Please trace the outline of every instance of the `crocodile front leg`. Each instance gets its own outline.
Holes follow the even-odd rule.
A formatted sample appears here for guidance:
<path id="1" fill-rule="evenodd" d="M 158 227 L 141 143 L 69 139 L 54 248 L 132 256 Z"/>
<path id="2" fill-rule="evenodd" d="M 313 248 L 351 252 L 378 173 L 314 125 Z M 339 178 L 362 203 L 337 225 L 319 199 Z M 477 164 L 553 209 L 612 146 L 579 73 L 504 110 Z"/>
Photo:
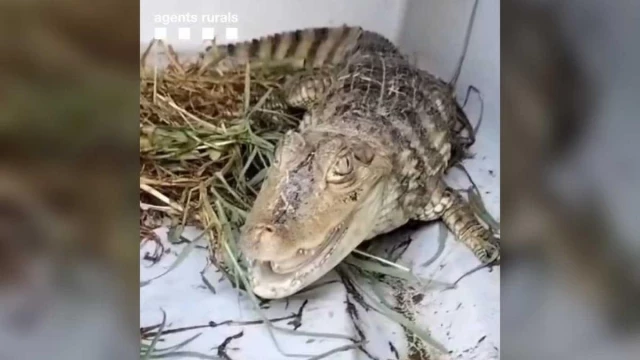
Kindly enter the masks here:
<path id="1" fill-rule="evenodd" d="M 333 78 L 330 69 L 314 69 L 312 70 L 300 72 L 293 75 L 289 78 L 283 87 L 285 95 L 286 102 L 291 106 L 299 108 L 308 109 L 321 100 L 328 91 L 333 83 Z"/>
<path id="2" fill-rule="evenodd" d="M 432 194 L 430 202 L 421 214 L 419 214 L 418 219 L 424 221 L 442 220 L 450 231 L 452 232 L 457 240 L 465 244 L 481 262 L 499 264 L 500 260 L 500 245 L 498 240 L 493 234 L 490 229 L 486 228 L 476 217 L 473 209 L 467 200 L 465 200 L 459 192 L 447 186 L 442 181 L 436 190 Z"/>
<path id="3" fill-rule="evenodd" d="M 268 89 L 263 87 L 259 87 L 250 89 L 249 102 L 251 106 L 259 105 L 260 111 L 255 112 L 254 116 L 269 121 L 277 114 L 282 112 L 293 115 L 301 111 L 306 112 L 321 100 L 329 89 L 333 81 L 330 73 L 322 69 L 314 69 L 307 71 L 300 71 L 291 75 L 284 77 L 283 83 L 280 87 Z M 237 109 L 233 109 L 223 115 L 230 117 L 235 116 L 242 116 L 246 111 L 240 103 Z M 245 100 L 241 98 L 241 102 Z"/>

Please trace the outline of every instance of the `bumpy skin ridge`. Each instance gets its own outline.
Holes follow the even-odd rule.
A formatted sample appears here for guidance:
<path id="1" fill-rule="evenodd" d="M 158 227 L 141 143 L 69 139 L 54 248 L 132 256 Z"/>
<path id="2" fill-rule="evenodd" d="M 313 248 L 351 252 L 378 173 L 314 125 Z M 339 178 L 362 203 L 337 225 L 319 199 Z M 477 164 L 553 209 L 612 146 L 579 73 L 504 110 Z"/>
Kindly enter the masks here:
<path id="1" fill-rule="evenodd" d="M 365 32 L 360 40 L 362 44 L 344 67 L 337 73 L 334 86 L 315 107 L 310 109 L 311 115 L 301 126 L 302 131 L 312 129 L 347 134 L 368 139 L 379 153 L 386 153 L 391 158 L 393 179 L 390 183 L 389 198 L 385 203 L 393 209 L 382 212 L 387 216 L 396 217 L 397 221 L 381 218 L 380 222 L 389 224 L 378 228 L 376 232 L 386 232 L 413 218 L 418 218 L 420 211 L 426 207 L 430 200 L 429 196 L 441 182 L 432 180 L 440 178 L 447 168 L 451 153 L 450 131 L 454 104 L 445 83 L 426 72 L 415 68 L 390 42 L 378 34 Z M 390 214 L 400 211 L 406 215 L 403 220 Z"/>

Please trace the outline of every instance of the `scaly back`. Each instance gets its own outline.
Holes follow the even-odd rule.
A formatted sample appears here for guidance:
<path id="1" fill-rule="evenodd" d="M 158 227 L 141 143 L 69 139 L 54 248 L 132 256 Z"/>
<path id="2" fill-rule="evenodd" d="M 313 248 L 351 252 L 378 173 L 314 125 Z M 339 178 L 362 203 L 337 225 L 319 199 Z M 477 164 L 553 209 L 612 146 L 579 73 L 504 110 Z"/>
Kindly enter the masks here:
<path id="1" fill-rule="evenodd" d="M 300 100 L 293 105 L 304 104 L 309 115 L 302 124 L 302 128 L 309 129 L 313 127 L 361 137 L 365 136 L 379 143 L 384 149 L 411 150 L 421 163 L 433 163 L 429 173 L 434 174 L 441 171 L 439 164 L 447 164 L 450 155 L 451 131 L 456 120 L 456 104 L 451 86 L 429 73 L 413 66 L 397 47 L 382 35 L 358 27 L 342 26 L 310 28 L 274 34 L 243 42 L 209 47 L 203 57 L 203 68 L 222 72 L 241 69 L 249 64 L 250 68 L 264 70 L 286 68 L 291 75 L 303 73 L 306 79 L 299 80 L 291 94 L 287 94 L 290 100 L 297 96 Z M 323 98 L 312 105 L 305 102 L 305 96 Z"/>
<path id="2" fill-rule="evenodd" d="M 204 55 L 203 67 L 213 68 L 222 71 L 243 68 L 248 62 L 251 68 L 267 68 L 285 65 L 298 69 L 304 68 L 308 69 L 325 67 L 343 63 L 353 52 L 364 32 L 361 27 L 343 27 L 318 27 L 278 33 L 243 42 L 209 47 Z"/>

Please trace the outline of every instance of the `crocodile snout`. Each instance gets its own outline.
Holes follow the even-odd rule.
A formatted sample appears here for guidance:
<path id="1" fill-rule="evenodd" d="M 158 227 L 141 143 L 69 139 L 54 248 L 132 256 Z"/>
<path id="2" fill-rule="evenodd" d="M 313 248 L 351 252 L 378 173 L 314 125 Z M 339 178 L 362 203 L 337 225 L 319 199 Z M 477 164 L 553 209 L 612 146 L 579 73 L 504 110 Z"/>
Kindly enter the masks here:
<path id="1" fill-rule="evenodd" d="M 295 254 L 295 249 L 287 244 L 285 233 L 286 229 L 267 224 L 259 224 L 246 228 L 243 232 L 240 238 L 240 249 L 246 257 L 252 260 L 265 261 L 279 261 L 287 259 Z"/>

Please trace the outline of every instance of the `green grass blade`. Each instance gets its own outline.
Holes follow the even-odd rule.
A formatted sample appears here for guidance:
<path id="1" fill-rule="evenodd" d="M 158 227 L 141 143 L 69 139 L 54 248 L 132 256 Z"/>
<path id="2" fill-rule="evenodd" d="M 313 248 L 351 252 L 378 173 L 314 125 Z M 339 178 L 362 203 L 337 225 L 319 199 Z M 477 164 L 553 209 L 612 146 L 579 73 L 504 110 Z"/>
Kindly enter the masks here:
<path id="1" fill-rule="evenodd" d="M 438 248 L 435 254 L 430 258 L 419 266 L 426 267 L 432 264 L 443 254 L 446 243 L 446 239 L 448 235 L 448 230 L 446 226 L 442 221 L 439 225 L 438 240 Z"/>
<path id="2" fill-rule="evenodd" d="M 152 352 L 154 351 L 156 345 L 162 334 L 162 332 L 166 324 L 166 313 L 162 308 L 161 310 L 163 315 L 161 324 L 156 334 L 152 340 L 146 352 L 143 356 L 142 360 L 147 360 L 151 359 Z"/>
<path id="3" fill-rule="evenodd" d="M 181 349 L 193 341 L 197 338 L 203 334 L 199 333 L 187 339 L 180 343 L 170 347 L 166 348 L 159 348 L 155 349 L 156 354 L 157 353 L 163 353 L 174 352 Z"/>
<path id="4" fill-rule="evenodd" d="M 155 277 L 149 280 L 141 282 L 141 287 L 145 286 L 149 284 L 153 281 L 164 276 L 179 266 L 188 256 L 193 250 L 197 244 L 199 240 L 203 238 L 206 233 L 212 226 L 208 227 L 210 228 L 204 230 L 183 249 L 180 253 L 176 259 L 172 264 L 166 271 Z"/>
<path id="5" fill-rule="evenodd" d="M 495 219 L 489 212 L 484 205 L 484 202 L 477 188 L 472 187 L 468 189 L 469 201 L 471 205 L 476 211 L 477 215 L 495 232 L 500 232 L 500 224 Z"/>
<path id="6" fill-rule="evenodd" d="M 168 354 L 161 354 L 152 356 L 151 359 L 171 358 L 175 357 L 180 359 L 191 358 L 210 360 L 225 360 L 218 356 L 211 355 L 207 355 L 202 353 L 190 351 L 178 351 Z"/>

